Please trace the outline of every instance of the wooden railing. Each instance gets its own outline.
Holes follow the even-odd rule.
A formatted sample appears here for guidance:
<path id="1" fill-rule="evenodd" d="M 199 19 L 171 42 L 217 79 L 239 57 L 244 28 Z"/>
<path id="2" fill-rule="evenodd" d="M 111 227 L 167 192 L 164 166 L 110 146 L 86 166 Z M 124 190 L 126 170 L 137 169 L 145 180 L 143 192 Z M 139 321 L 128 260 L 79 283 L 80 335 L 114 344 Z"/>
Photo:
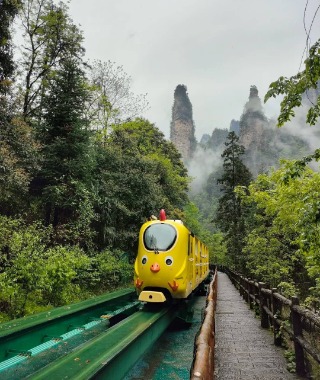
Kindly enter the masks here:
<path id="1" fill-rule="evenodd" d="M 207 296 L 204 317 L 199 333 L 195 339 L 194 358 L 190 372 L 190 380 L 212 380 L 214 375 L 214 357 L 215 335 L 215 314 L 217 294 L 217 270 L 215 270 L 212 281 L 210 283 Z"/>
<path id="2" fill-rule="evenodd" d="M 314 313 L 300 306 L 298 297 L 291 297 L 290 300 L 278 293 L 276 288 L 271 289 L 264 283 L 249 279 L 231 270 L 224 268 L 225 272 L 229 277 L 242 296 L 250 306 L 251 309 L 257 308 L 259 312 L 261 320 L 261 327 L 266 328 L 272 327 L 274 338 L 274 344 L 278 346 L 282 345 L 284 337 L 287 336 L 293 343 L 296 365 L 296 373 L 300 376 L 306 376 L 310 369 L 310 364 L 312 367 L 320 365 L 320 317 Z"/>

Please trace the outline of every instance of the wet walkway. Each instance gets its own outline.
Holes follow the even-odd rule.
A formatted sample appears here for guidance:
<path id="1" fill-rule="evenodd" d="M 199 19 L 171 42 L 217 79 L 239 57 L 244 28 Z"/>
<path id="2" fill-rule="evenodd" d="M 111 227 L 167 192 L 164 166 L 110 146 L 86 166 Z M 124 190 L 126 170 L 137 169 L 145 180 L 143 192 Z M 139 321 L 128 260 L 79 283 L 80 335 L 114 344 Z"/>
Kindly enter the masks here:
<path id="1" fill-rule="evenodd" d="M 218 294 L 216 314 L 216 333 L 215 337 L 216 341 L 215 356 L 215 380 L 287 380 L 298 379 L 298 377 L 288 372 L 286 368 L 286 361 L 283 355 L 285 351 L 281 348 L 277 347 L 273 344 L 273 336 L 271 332 L 260 327 L 260 319 L 256 318 L 254 313 L 243 299 L 226 274 L 218 272 Z"/>

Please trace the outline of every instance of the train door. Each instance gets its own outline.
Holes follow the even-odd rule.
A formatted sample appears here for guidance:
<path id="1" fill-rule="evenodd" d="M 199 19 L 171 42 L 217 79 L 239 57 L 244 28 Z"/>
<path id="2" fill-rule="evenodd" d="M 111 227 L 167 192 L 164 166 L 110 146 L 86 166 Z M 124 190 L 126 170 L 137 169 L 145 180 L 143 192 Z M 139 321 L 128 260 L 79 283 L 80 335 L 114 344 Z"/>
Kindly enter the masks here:
<path id="1" fill-rule="evenodd" d="M 195 286 L 198 286 L 199 284 L 199 274 L 200 276 L 199 269 L 199 242 L 197 238 L 195 236 L 195 259 L 194 263 L 195 269 Z"/>
<path id="2" fill-rule="evenodd" d="M 191 233 L 190 235 L 189 233 L 188 246 L 188 293 L 189 293 L 194 289 L 195 283 L 195 278 L 194 259 L 194 235 Z"/>
<path id="3" fill-rule="evenodd" d="M 200 253 L 199 257 L 200 255 L 199 259 L 200 263 L 199 262 L 200 266 L 200 282 L 202 281 L 203 275 L 203 245 L 200 241 L 199 245 L 200 243 Z"/>

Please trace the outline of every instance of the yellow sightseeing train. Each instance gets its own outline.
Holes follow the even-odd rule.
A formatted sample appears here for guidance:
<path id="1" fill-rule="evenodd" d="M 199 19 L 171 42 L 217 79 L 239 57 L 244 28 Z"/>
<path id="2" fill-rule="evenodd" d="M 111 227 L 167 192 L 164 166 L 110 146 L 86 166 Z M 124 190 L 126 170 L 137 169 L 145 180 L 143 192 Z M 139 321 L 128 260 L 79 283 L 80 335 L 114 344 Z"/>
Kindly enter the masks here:
<path id="1" fill-rule="evenodd" d="M 209 274 L 209 256 L 207 247 L 191 232 L 188 230 L 180 220 L 167 220 L 164 210 L 160 210 L 159 220 L 154 220 L 144 223 L 140 229 L 138 251 L 134 266 L 135 270 L 134 278 L 134 282 L 140 301 L 151 302 L 164 302 L 171 299 L 185 299 L 202 284 Z"/>

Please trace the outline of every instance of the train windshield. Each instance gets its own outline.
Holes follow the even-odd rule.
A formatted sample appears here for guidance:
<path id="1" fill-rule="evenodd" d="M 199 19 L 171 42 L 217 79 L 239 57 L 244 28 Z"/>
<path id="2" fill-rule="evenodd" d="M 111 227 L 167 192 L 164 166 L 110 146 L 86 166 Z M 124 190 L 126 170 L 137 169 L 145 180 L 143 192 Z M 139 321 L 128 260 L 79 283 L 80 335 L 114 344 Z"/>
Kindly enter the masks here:
<path id="1" fill-rule="evenodd" d="M 145 231 L 144 234 L 144 243 L 145 247 L 149 250 L 162 251 L 167 251 L 173 246 L 175 242 L 177 237 L 177 233 L 175 228 L 168 224 L 159 223 L 150 225 Z"/>

